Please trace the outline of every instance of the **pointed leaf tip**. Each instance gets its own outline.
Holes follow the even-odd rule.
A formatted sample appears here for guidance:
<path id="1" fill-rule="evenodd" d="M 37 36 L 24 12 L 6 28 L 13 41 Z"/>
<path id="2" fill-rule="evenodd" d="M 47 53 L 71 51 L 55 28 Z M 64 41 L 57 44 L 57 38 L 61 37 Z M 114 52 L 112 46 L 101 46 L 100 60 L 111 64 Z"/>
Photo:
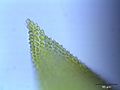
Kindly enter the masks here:
<path id="1" fill-rule="evenodd" d="M 31 22 L 32 21 L 28 18 L 26 21 L 27 24 Z"/>

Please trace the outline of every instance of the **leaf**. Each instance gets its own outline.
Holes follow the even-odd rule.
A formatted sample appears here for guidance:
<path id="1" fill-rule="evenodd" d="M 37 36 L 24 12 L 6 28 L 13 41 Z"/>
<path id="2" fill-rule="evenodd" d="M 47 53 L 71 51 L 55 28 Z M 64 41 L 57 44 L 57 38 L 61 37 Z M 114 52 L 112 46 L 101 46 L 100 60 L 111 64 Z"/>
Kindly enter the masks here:
<path id="1" fill-rule="evenodd" d="M 29 29 L 28 34 L 29 32 L 29 38 L 30 46 L 31 50 L 32 60 L 36 69 L 36 73 L 38 78 L 38 81 L 40 86 L 39 90 L 105 90 L 100 86 L 95 85 L 98 83 L 106 84 L 104 83 L 106 82 L 102 79 L 96 74 L 91 71 L 87 66 L 80 62 L 79 61 L 77 57 L 75 57 L 61 45 L 57 42 L 48 37 L 40 27 L 29 19 L 27 21 L 27 28 Z"/>

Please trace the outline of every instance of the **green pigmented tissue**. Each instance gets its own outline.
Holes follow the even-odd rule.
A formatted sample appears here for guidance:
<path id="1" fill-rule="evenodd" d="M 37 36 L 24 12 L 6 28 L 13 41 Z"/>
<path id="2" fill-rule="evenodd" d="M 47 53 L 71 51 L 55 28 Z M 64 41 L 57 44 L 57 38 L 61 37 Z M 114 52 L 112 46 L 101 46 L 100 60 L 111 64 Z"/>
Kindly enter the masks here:
<path id="1" fill-rule="evenodd" d="M 40 90 L 108 90 L 104 88 L 100 87 L 102 86 L 95 85 L 100 83 L 105 84 L 105 81 L 100 78 L 99 76 L 94 73 L 85 65 L 80 62 L 77 57 L 75 57 L 61 45 L 54 40 L 53 40 L 46 35 L 45 34 L 43 30 L 36 24 L 29 19 L 27 19 L 27 27 L 29 30 L 29 37 L 30 49 L 33 63 L 35 67 L 37 78 L 38 76 L 38 85 L 41 86 L 37 89 Z"/>

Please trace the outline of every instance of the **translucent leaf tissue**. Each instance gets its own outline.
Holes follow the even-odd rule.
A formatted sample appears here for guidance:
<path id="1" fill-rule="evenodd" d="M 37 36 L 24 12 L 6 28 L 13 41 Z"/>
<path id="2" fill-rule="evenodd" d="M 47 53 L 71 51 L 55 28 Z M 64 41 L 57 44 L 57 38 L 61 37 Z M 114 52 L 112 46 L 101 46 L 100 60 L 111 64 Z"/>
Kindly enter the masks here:
<path id="1" fill-rule="evenodd" d="M 38 86 L 39 86 L 38 90 L 108 90 L 99 86 L 95 84 L 100 83 L 105 84 L 105 81 L 102 79 L 96 74 L 90 70 L 87 66 L 80 62 L 77 57 L 75 57 L 61 45 L 57 42 L 46 35 L 45 34 L 44 30 L 39 27 L 39 26 L 29 19 L 27 19 L 27 27 L 29 31 L 29 37 L 30 49 L 33 63 L 35 68 L 38 81 Z"/>

